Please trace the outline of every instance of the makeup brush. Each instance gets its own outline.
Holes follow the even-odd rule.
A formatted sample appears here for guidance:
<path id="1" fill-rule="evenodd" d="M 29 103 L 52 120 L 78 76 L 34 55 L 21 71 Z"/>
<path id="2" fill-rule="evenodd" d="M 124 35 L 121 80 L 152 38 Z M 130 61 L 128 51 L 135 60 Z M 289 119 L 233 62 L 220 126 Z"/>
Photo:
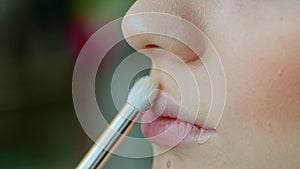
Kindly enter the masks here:
<path id="1" fill-rule="evenodd" d="M 79 169 L 89 169 L 102 168 L 109 159 L 111 155 L 115 150 L 132 129 L 140 118 L 145 111 L 150 108 L 152 102 L 156 97 L 157 92 L 153 90 L 157 88 L 157 84 L 151 80 L 149 76 L 145 76 L 138 80 L 131 89 L 128 96 L 127 101 L 125 104 L 110 124 L 105 130 L 79 164 L 76 168 Z"/>

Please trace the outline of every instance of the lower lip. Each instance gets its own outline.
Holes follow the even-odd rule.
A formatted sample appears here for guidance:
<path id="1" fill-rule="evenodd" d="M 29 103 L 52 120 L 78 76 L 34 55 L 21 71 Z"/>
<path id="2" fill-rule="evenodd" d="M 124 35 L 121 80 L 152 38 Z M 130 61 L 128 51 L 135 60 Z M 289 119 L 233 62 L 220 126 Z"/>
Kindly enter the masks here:
<path id="1" fill-rule="evenodd" d="M 203 127 L 188 122 L 173 118 L 167 117 L 161 117 L 157 115 L 150 110 L 146 112 L 143 117 L 141 127 L 143 133 L 146 138 L 155 144 L 165 147 L 171 147 L 180 146 L 197 143 L 201 143 L 201 140 L 205 140 L 207 137 L 212 135 L 216 130 L 201 128 Z"/>

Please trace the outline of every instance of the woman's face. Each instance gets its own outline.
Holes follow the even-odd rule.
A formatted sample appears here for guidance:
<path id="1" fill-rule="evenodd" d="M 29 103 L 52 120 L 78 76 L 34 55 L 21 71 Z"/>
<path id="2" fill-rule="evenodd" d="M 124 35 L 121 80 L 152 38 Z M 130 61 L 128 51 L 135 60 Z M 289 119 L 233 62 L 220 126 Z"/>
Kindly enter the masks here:
<path id="1" fill-rule="evenodd" d="M 164 153 L 154 157 L 153 168 L 201 168 L 205 169 L 228 168 L 299 168 L 300 138 L 300 0 L 267 0 L 263 1 L 249 0 L 225 0 L 221 1 L 211 0 L 137 0 L 128 11 L 127 15 L 145 12 L 157 12 L 175 15 L 188 21 L 197 26 L 210 40 L 218 52 L 223 66 L 227 84 L 225 108 L 222 118 L 212 137 L 206 142 L 202 144 L 190 141 L 184 142 Z M 211 91 L 207 72 L 200 59 L 193 59 L 195 54 L 187 47 L 173 38 L 146 34 L 126 39 L 137 50 L 147 49 L 143 52 L 151 59 L 156 68 L 167 69 L 176 72 L 176 79 L 185 79 L 185 74 L 180 72 L 184 65 L 188 65 L 196 76 L 201 98 L 201 103 L 197 103 L 192 99 L 183 105 L 187 110 L 191 107 L 200 105 L 200 113 L 206 114 L 210 105 Z M 175 102 L 179 102 L 181 96 L 177 86 L 170 76 L 161 71 L 153 70 L 150 75 L 160 83 L 160 89 L 165 92 L 168 97 Z M 131 31 L 141 32 L 145 29 L 172 30 L 171 28 L 161 27 L 161 22 L 158 18 L 148 22 L 136 16 L 132 21 L 123 21 L 123 30 L 125 35 Z M 146 123 L 142 128 L 146 137 L 153 136 L 171 123 L 188 123 L 182 119 L 176 122 L 171 118 L 167 118 L 149 127 Z M 159 151 L 171 141 L 164 138 L 151 140 L 154 144 L 154 153 Z M 181 86 L 182 93 L 191 93 L 193 89 L 187 83 Z M 197 129 L 205 119 L 201 115 L 196 118 Z M 174 53 L 175 55 L 164 54 L 161 49 Z M 159 114 L 154 110 L 146 112 L 145 117 L 152 113 Z M 209 45 L 199 43 L 199 48 L 205 48 Z M 184 63 L 174 61 L 176 56 Z M 185 36 L 194 36 L 185 32 L 181 33 Z M 208 54 L 205 61 L 209 62 L 210 57 Z M 186 114 L 192 113 L 186 110 Z M 180 127 L 174 128 L 180 130 Z"/>

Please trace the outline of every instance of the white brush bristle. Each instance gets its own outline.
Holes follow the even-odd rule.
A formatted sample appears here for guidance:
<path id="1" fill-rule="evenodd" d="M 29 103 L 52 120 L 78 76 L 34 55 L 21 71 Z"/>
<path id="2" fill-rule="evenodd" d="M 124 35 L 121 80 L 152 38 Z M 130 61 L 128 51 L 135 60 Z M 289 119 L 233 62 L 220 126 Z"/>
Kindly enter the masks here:
<path id="1" fill-rule="evenodd" d="M 138 80 L 131 89 L 129 93 L 127 102 L 136 108 L 141 112 L 143 112 L 150 108 L 152 101 L 155 99 L 158 92 L 157 92 L 154 90 L 158 87 L 157 83 L 152 80 L 151 80 L 149 76 L 145 76 Z"/>

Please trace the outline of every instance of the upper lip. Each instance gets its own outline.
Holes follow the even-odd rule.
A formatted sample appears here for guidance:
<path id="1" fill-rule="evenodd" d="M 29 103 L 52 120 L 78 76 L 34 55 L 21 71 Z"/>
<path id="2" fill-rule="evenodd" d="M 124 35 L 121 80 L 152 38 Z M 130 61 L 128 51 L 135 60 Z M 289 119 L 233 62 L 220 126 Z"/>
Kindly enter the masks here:
<path id="1" fill-rule="evenodd" d="M 197 120 L 197 115 L 199 111 L 191 112 L 187 113 L 189 112 L 183 107 L 185 106 L 181 105 L 166 93 L 159 91 L 159 93 L 153 104 L 152 103 L 151 111 L 155 113 L 157 116 L 156 118 L 162 117 L 166 117 L 175 119 L 187 122 L 199 127 L 199 128 L 203 128 L 203 124 L 202 124 L 198 121 Z"/>
<path id="2" fill-rule="evenodd" d="M 152 106 L 152 108 L 145 113 L 141 122 L 144 124 L 141 124 L 142 131 L 145 137 L 155 144 L 163 146 L 178 146 L 192 143 L 196 142 L 201 143 L 205 143 L 216 130 L 212 128 L 207 128 L 200 123 L 197 119 L 197 112 L 187 112 L 183 107 L 178 104 L 169 96 L 165 94 L 164 97 L 161 92 Z"/>

